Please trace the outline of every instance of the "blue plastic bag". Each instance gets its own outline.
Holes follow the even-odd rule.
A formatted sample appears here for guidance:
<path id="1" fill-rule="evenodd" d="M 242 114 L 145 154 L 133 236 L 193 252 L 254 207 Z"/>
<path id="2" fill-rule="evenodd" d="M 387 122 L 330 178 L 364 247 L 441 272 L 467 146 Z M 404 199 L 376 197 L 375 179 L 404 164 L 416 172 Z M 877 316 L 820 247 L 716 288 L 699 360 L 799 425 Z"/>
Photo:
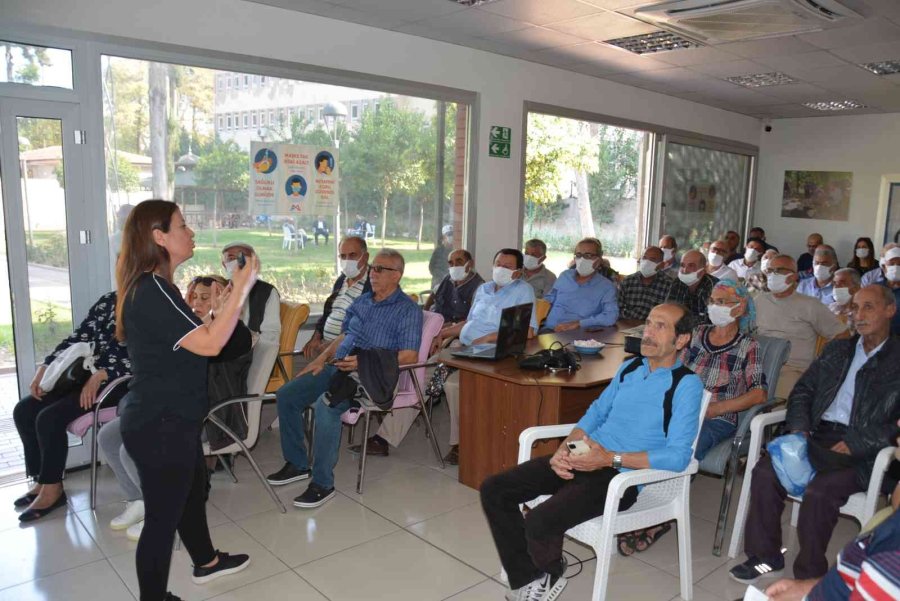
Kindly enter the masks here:
<path id="1" fill-rule="evenodd" d="M 798 432 L 779 437 L 768 443 L 767 447 L 774 469 L 779 481 L 786 490 L 789 495 L 796 496 L 802 495 L 811 479 L 816 473 L 808 458 L 807 438 Z"/>

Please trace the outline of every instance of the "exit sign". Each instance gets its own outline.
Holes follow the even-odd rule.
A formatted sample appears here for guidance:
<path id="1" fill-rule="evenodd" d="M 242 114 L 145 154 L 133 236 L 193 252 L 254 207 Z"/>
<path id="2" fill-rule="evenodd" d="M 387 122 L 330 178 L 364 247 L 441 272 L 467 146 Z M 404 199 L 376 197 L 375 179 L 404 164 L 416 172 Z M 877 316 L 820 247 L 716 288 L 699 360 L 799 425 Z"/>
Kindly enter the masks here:
<path id="1" fill-rule="evenodd" d="M 492 126 L 490 130 L 489 147 L 489 157 L 510 158 L 511 130 L 509 127 L 496 126 Z"/>

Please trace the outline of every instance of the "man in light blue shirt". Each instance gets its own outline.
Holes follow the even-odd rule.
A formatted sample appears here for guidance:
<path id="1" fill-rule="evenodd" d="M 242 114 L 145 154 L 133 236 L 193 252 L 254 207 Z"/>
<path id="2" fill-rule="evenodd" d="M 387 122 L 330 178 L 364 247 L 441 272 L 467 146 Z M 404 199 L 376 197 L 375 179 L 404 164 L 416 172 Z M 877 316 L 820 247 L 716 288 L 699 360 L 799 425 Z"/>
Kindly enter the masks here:
<path id="1" fill-rule="evenodd" d="M 679 472 L 688 466 L 699 427 L 703 388 L 700 379 L 677 360 L 678 353 L 690 343 L 693 318 L 687 309 L 678 304 L 663 304 L 652 309 L 646 321 L 641 348 L 643 357 L 626 361 L 603 392 L 552 457 L 542 456 L 485 479 L 481 487 L 481 503 L 510 586 L 506 599 L 556 599 L 566 583 L 562 550 L 565 531 L 603 513 L 609 484 L 620 471 L 651 468 Z M 625 492 L 619 504 L 620 510 L 629 509 L 637 500 L 638 492 L 632 487 Z M 542 495 L 551 496 L 523 516 L 519 505 Z M 586 445 L 586 452 L 575 454 L 568 449 L 569 442 Z M 666 411 L 668 390 L 672 390 L 670 413 Z"/>
<path id="2" fill-rule="evenodd" d="M 815 251 L 813 261 L 813 277 L 801 280 L 797 289 L 797 293 L 817 298 L 825 305 L 829 305 L 833 302 L 834 274 L 838 266 L 837 256 L 832 246 L 826 245 L 819 245 Z"/>
<path id="3" fill-rule="evenodd" d="M 575 267 L 560 274 L 552 289 L 544 298 L 552 304 L 544 327 L 558 332 L 583 328 L 613 325 L 618 318 L 617 290 L 612 282 L 597 272 L 602 260 L 599 241 L 592 239 L 583 239 L 576 245 L 574 253 Z"/>

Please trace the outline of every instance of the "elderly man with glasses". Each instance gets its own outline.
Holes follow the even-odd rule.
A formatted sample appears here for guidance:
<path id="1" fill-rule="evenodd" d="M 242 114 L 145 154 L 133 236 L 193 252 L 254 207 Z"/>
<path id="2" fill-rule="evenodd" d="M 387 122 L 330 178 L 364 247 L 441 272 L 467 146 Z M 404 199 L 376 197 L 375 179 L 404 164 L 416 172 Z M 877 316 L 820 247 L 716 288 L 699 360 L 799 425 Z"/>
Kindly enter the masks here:
<path id="1" fill-rule="evenodd" d="M 827 305 L 831 303 L 834 286 L 834 274 L 839 265 L 834 248 L 828 245 L 819 245 L 814 252 L 813 267 L 813 277 L 802 280 L 799 284 L 797 289 L 798 293 L 816 298 L 821 302 Z"/>
<path id="2" fill-rule="evenodd" d="M 559 276 L 552 289 L 544 298 L 552 304 L 544 327 L 558 332 L 583 328 L 613 325 L 617 320 L 619 311 L 615 284 L 597 271 L 602 260 L 600 242 L 593 238 L 586 238 L 577 243 L 574 251 L 575 267 L 565 271 Z"/>

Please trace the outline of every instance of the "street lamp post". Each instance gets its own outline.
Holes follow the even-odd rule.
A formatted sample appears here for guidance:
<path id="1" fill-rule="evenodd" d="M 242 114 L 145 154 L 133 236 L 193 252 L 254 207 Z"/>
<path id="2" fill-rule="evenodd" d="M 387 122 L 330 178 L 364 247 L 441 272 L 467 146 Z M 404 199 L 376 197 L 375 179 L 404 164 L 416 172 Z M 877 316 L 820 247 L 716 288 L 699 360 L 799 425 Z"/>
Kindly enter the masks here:
<path id="1" fill-rule="evenodd" d="M 347 118 L 348 112 L 346 107 L 341 102 L 329 102 L 323 108 L 323 115 L 326 127 L 326 131 L 330 131 L 331 136 L 335 147 L 339 149 L 340 142 L 338 132 L 338 124 L 339 120 Z M 341 209 L 339 196 L 338 201 L 338 206 L 334 218 L 335 259 L 336 271 L 340 274 L 339 242 L 341 237 L 341 230 L 340 217 Z"/>

